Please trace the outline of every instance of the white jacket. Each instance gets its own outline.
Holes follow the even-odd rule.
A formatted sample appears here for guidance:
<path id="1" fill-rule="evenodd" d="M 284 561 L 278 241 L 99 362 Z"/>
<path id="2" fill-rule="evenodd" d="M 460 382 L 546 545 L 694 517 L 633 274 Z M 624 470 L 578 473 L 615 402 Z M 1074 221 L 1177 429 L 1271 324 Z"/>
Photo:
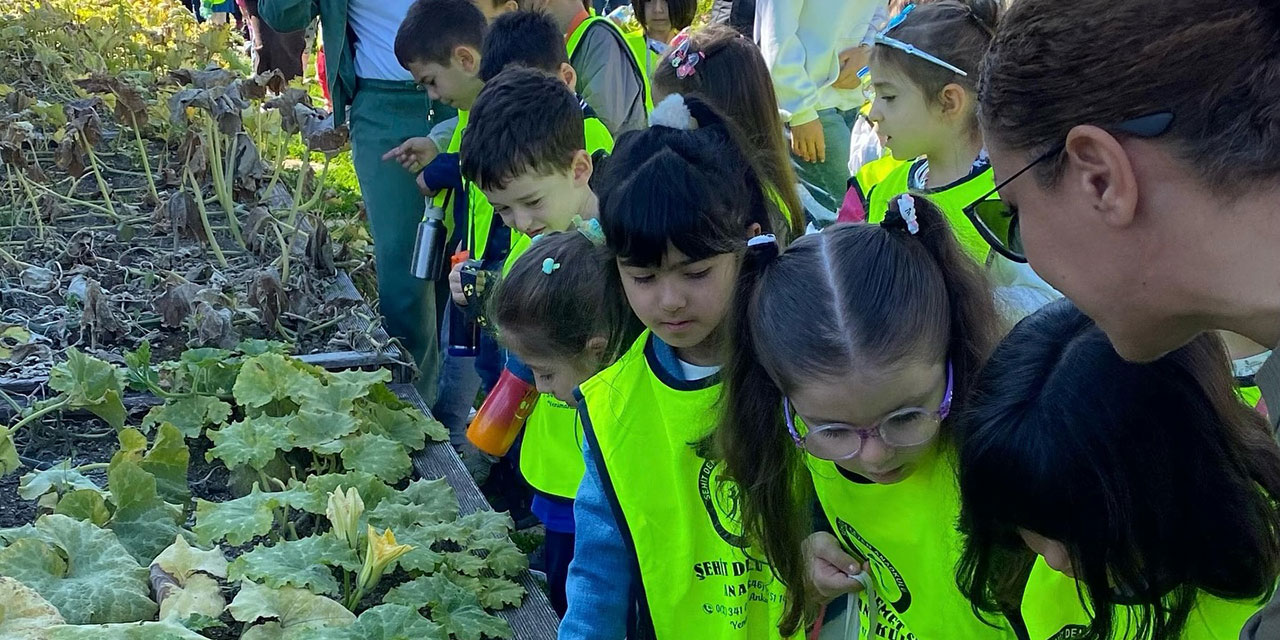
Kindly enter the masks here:
<path id="1" fill-rule="evenodd" d="M 782 119 L 790 125 L 799 125 L 815 120 L 819 109 L 857 107 L 863 101 L 859 90 L 843 91 L 832 87 L 840 72 L 838 54 L 845 49 L 871 43 L 877 27 L 886 20 L 886 0 L 756 0 L 755 37 L 771 73 Z"/>

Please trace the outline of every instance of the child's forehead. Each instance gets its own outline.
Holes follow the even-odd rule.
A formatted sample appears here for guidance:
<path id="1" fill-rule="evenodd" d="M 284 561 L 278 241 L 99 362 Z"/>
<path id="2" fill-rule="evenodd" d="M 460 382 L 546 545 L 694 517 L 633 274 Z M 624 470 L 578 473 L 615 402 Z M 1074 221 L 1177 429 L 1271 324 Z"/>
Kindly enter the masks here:
<path id="1" fill-rule="evenodd" d="M 564 178 L 571 176 L 571 168 L 559 169 L 544 168 L 542 171 L 531 167 L 524 167 L 518 174 L 507 179 L 502 187 L 490 190 L 508 199 L 519 199 L 525 197 L 544 193 L 548 190 L 562 188 Z"/>

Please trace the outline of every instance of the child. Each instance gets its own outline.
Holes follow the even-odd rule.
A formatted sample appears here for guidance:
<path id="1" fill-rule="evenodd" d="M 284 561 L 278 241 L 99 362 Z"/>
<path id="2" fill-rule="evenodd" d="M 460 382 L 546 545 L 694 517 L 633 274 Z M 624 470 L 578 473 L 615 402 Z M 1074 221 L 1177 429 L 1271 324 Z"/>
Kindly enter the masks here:
<path id="1" fill-rule="evenodd" d="M 577 542 L 568 585 L 569 609 L 560 627 L 560 640 L 639 637 L 667 640 L 689 638 L 775 638 L 784 594 L 760 558 L 750 552 L 736 522 L 735 487 L 722 481 L 717 460 L 694 444 L 709 434 L 716 424 L 724 318 L 734 293 L 735 276 L 748 239 L 772 232 L 769 208 L 758 176 L 728 123 L 699 99 L 672 95 L 655 108 L 650 129 L 625 136 L 608 165 L 601 196 L 602 226 L 631 308 L 648 329 L 616 363 L 581 385 L 577 394 L 586 440 L 586 470 L 575 506 Z"/>
<path id="2" fill-rule="evenodd" d="M 774 226 L 789 229 L 791 237 L 798 237 L 804 230 L 804 211 L 797 193 L 798 181 L 791 167 L 776 100 L 768 70 L 758 49 L 751 41 L 726 26 L 712 25 L 694 32 L 684 32 L 652 74 L 653 94 L 658 101 L 673 93 L 696 95 L 730 118 L 744 135 L 762 170 L 772 201 L 786 214 L 787 222 L 776 221 Z M 678 56 L 680 64 L 670 64 Z"/>
<path id="3" fill-rule="evenodd" d="M 578 73 L 576 90 L 595 111 L 615 136 L 624 132 L 643 128 L 645 124 L 647 90 L 642 65 L 631 52 L 619 28 L 609 19 L 589 13 L 580 0 L 520 0 L 521 9 L 539 8 L 554 19 L 565 39 L 570 62 Z"/>
<path id="4" fill-rule="evenodd" d="M 534 235 L 571 229 L 575 218 L 594 220 L 599 204 L 590 186 L 594 166 L 586 139 L 581 103 L 561 79 L 538 70 L 513 65 L 488 81 L 473 107 L 470 126 L 462 144 L 461 168 L 464 178 L 474 183 L 514 235 L 503 270 L 510 271 Z M 548 576 L 559 580 L 570 554 L 562 543 L 573 544 L 573 500 L 583 473 L 576 414 L 571 406 L 544 392 L 526 421 L 518 464 L 522 475 L 534 491 L 531 511 L 547 526 Z M 536 376 L 516 357 L 507 357 L 506 368 L 529 384 L 536 384 Z M 567 607 L 558 584 L 552 583 L 552 604 L 561 615 Z M 455 303 L 462 294 L 459 280 L 453 278 Z"/>
<path id="5" fill-rule="evenodd" d="M 516 0 L 471 0 L 482 12 L 487 20 L 491 23 L 498 17 L 507 13 L 520 9 Z"/>
<path id="6" fill-rule="evenodd" d="M 544 234 L 517 259 L 491 298 L 489 317 L 494 322 L 502 344 L 532 369 L 539 392 L 557 401 L 557 406 L 577 406 L 572 390 L 619 357 L 642 330 L 621 293 L 610 255 L 602 247 L 604 239 L 597 223 L 581 223 L 580 230 Z M 576 420 L 551 426 L 562 429 L 563 433 L 535 427 L 526 431 L 522 456 L 522 470 L 528 466 L 525 461 L 540 454 L 542 467 L 577 467 L 580 481 L 582 432 Z M 565 610 L 565 583 L 574 548 L 571 501 L 566 523 L 548 522 L 544 554 L 550 601 L 562 616 Z M 578 448 L 558 447 L 547 442 L 548 436 L 566 439 L 576 444 Z M 554 454 L 562 454 L 564 459 L 553 459 Z"/>
<path id="7" fill-rule="evenodd" d="M 628 32 L 624 35 L 636 59 L 642 63 L 644 77 L 651 80 L 659 65 L 660 60 L 676 35 L 691 25 L 696 17 L 698 8 L 696 0 L 638 0 L 633 3 L 635 17 L 641 28 L 637 31 Z M 661 99 L 653 98 L 656 102 Z"/>
<path id="8" fill-rule="evenodd" d="M 891 199 L 906 191 L 923 194 L 941 208 L 961 244 L 978 262 L 987 263 L 991 250 L 967 212 L 979 201 L 997 198 L 993 174 L 976 118 L 976 80 L 980 61 L 993 36 L 999 9 L 997 0 L 946 0 L 925 5 L 911 6 L 899 13 L 883 32 L 876 35 L 869 67 L 875 95 L 869 115 L 895 159 L 903 160 L 917 159 L 896 169 L 876 185 L 859 185 L 867 194 L 866 210 L 871 223 L 880 221 Z M 991 259 L 990 273 L 1006 315 L 1017 319 L 1060 295 L 1028 268 L 1011 262 L 1000 255 Z"/>
<path id="9" fill-rule="evenodd" d="M 998 335 L 992 296 L 977 265 L 964 256 L 937 208 L 924 199 L 905 195 L 896 200 L 882 225 L 840 224 L 800 239 L 784 253 L 750 253 L 742 273 L 731 335 L 724 408 L 717 438 L 733 480 L 743 489 L 743 516 L 748 537 L 760 544 L 790 595 L 784 633 L 812 621 L 819 604 L 849 592 L 863 592 L 845 624 L 858 619 L 859 638 L 962 638 L 969 640 L 1014 638 L 1012 631 L 983 625 L 955 586 L 953 571 L 961 542 L 953 527 L 960 508 L 950 457 L 949 421 Z M 810 534 L 813 492 L 832 531 Z"/>
<path id="10" fill-rule="evenodd" d="M 993 613 L 1003 601 L 1019 602 L 1030 639 L 1091 638 L 1134 640 L 1236 640 L 1243 625 L 1273 591 L 1280 571 L 1280 452 L 1261 417 L 1238 401 L 1221 341 L 1210 333 L 1148 365 L 1123 361 L 1101 330 L 1075 307 L 1063 300 L 1022 321 L 1003 341 L 974 383 L 969 409 L 957 429 L 965 552 L 957 579 L 977 607 Z"/>

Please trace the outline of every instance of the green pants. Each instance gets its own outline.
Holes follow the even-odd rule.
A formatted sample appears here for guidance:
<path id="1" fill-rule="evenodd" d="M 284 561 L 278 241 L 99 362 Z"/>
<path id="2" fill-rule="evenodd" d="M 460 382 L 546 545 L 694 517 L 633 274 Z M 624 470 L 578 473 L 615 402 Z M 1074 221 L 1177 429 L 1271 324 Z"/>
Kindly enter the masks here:
<path id="1" fill-rule="evenodd" d="M 453 117 L 457 112 L 443 104 L 432 105 L 426 93 L 407 83 L 360 79 L 349 110 L 353 162 L 366 208 L 374 245 L 380 310 L 389 334 L 400 339 L 422 373 L 415 385 L 429 407 L 434 401 L 438 388 L 439 362 L 437 283 L 415 279 L 410 272 L 417 227 L 423 215 L 424 199 L 416 186 L 416 177 L 393 160 L 382 161 L 382 155 L 408 138 L 427 135 L 434 123 Z"/>

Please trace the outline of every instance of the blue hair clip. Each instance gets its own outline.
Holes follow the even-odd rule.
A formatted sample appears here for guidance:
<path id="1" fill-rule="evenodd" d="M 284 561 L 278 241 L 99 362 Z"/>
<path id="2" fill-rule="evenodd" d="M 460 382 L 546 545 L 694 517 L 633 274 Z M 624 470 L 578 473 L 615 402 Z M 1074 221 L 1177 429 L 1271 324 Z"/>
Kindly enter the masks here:
<path id="1" fill-rule="evenodd" d="M 550 275 L 561 267 L 561 264 L 556 261 L 553 258 L 549 257 L 544 259 L 542 266 L 542 272 L 547 275 Z"/>
<path id="2" fill-rule="evenodd" d="M 605 244 L 605 236 L 598 219 L 583 220 L 580 216 L 575 216 L 572 223 L 576 230 L 589 240 L 593 246 L 599 247 Z"/>

